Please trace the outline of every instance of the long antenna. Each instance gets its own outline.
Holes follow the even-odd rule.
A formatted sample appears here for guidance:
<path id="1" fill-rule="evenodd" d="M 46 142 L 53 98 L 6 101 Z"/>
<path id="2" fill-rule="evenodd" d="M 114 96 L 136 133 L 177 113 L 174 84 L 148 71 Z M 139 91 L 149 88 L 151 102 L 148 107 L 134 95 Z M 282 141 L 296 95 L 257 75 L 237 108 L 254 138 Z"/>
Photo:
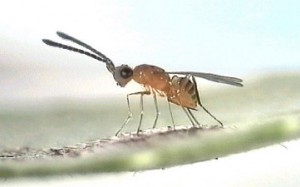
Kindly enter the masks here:
<path id="1" fill-rule="evenodd" d="M 106 62 L 102 58 L 96 55 L 80 49 L 74 47 L 59 43 L 46 39 L 41 40 L 46 44 L 53 47 L 56 47 L 68 50 L 79 53 L 86 55 L 95 59 L 99 61 Z"/>
<path id="2" fill-rule="evenodd" d="M 112 73 L 114 73 L 115 69 L 115 67 L 113 63 L 110 59 L 100 52 L 89 45 L 77 39 L 62 32 L 58 31 L 57 30 L 57 35 L 63 39 L 65 39 L 73 42 L 89 50 L 95 54 L 90 53 L 84 50 L 83 50 L 73 47 L 63 44 L 52 41 L 47 39 L 43 39 L 43 42 L 48 45 L 51 46 L 60 48 L 65 49 L 83 54 L 84 54 L 91 57 L 95 59 L 106 63 L 106 66 L 108 70 Z"/>
<path id="3" fill-rule="evenodd" d="M 110 59 L 100 52 L 89 45 L 77 39 L 62 32 L 58 31 L 56 32 L 58 36 L 62 38 L 62 39 L 69 40 L 83 47 L 84 47 L 89 50 L 93 52 L 104 59 L 104 60 L 111 61 Z"/>

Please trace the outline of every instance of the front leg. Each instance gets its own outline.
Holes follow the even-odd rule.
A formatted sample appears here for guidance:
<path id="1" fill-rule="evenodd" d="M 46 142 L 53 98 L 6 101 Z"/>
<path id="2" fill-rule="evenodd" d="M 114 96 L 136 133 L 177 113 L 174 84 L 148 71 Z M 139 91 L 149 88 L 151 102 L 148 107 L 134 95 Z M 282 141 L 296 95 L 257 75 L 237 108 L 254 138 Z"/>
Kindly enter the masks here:
<path id="1" fill-rule="evenodd" d="M 152 92 L 148 91 L 139 91 L 141 92 L 136 92 L 128 94 L 127 95 L 127 101 L 128 111 L 128 115 L 124 122 L 117 132 L 116 133 L 115 135 L 117 136 L 121 131 L 124 127 L 124 126 L 128 124 L 128 122 L 133 118 L 132 115 L 133 117 L 131 110 L 129 96 L 135 95 L 139 95 L 141 96 L 140 101 L 140 109 L 141 107 L 140 120 L 139 125 L 137 130 L 137 134 L 138 134 L 140 130 L 143 117 L 143 95 L 148 95 Z"/>

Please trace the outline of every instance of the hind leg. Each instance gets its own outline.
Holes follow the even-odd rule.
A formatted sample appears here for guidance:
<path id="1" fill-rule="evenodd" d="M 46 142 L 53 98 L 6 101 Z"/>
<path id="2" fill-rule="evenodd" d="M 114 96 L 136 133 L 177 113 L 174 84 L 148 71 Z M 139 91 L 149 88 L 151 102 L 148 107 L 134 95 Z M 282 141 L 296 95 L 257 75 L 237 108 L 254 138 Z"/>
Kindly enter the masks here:
<path id="1" fill-rule="evenodd" d="M 223 123 L 219 120 L 211 113 L 204 107 L 200 101 L 200 98 L 199 93 L 197 88 L 197 84 L 195 79 L 193 75 L 192 78 L 192 80 L 194 84 L 197 98 L 198 103 L 201 108 L 208 114 L 223 127 Z"/>

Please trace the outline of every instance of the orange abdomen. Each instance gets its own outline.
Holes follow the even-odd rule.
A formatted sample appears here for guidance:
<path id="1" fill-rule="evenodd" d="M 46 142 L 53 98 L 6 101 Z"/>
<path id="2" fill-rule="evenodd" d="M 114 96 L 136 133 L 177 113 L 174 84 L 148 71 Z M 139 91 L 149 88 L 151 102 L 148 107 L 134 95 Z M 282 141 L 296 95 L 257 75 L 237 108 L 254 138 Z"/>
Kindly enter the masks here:
<path id="1" fill-rule="evenodd" d="M 168 101 L 175 104 L 188 108 L 192 109 L 196 109 L 198 102 L 197 95 L 196 86 L 189 78 L 185 77 L 172 76 L 171 85 L 169 92 L 167 94 Z"/>

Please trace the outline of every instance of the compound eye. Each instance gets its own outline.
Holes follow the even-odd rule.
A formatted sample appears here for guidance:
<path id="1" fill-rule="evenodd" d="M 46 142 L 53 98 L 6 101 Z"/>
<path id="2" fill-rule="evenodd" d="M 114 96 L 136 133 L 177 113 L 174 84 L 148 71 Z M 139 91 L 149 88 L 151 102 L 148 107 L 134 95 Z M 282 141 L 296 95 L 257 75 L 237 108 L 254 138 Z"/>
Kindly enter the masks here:
<path id="1" fill-rule="evenodd" d="M 133 72 L 133 70 L 132 69 L 128 67 L 124 67 L 120 72 L 120 76 L 125 79 L 126 79 L 132 76 Z"/>

